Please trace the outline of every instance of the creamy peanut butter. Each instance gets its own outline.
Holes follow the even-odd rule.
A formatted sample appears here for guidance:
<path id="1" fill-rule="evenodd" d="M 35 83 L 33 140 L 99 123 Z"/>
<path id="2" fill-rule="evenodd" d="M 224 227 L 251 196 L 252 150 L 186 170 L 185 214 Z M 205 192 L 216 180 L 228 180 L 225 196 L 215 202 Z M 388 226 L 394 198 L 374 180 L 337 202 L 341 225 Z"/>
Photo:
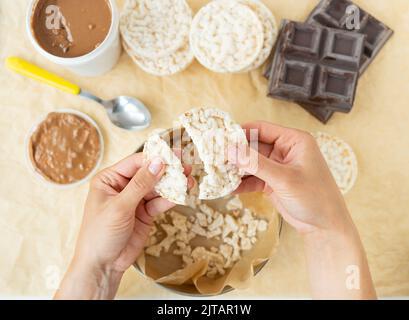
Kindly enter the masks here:
<path id="1" fill-rule="evenodd" d="M 87 121 L 76 115 L 68 113 L 50 113 L 47 117 L 37 128 L 31 137 L 29 145 L 29 152 L 31 160 L 37 172 L 50 181 L 59 184 L 70 184 L 81 180 L 88 176 L 95 167 L 99 159 L 101 150 L 100 139 L 99 133 L 95 127 Z"/>
<path id="2" fill-rule="evenodd" d="M 31 21 L 33 33 L 39 45 L 46 51 L 53 55 L 61 57 L 70 58 L 79 57 L 88 54 L 98 47 L 106 38 L 110 29 L 112 21 L 112 14 L 110 6 L 107 0 L 39 0 L 35 7 Z"/>

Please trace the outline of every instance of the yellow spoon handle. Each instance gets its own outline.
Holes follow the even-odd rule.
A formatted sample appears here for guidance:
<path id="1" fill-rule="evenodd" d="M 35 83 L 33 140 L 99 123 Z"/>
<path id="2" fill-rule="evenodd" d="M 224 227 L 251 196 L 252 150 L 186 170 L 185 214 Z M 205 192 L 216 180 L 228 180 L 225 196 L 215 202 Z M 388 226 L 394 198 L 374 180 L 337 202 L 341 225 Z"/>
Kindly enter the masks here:
<path id="1" fill-rule="evenodd" d="M 6 59 L 5 65 L 10 69 L 20 74 L 51 86 L 66 92 L 76 95 L 80 94 L 81 90 L 80 87 L 56 75 L 17 57 L 10 57 Z"/>

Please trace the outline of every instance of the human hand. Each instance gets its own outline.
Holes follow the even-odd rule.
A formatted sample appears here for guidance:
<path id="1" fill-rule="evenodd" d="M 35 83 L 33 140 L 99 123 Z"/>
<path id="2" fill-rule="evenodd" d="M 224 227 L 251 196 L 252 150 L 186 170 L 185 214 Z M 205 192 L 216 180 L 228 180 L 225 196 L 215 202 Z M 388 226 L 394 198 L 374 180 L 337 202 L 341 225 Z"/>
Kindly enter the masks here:
<path id="1" fill-rule="evenodd" d="M 343 197 L 338 188 L 314 138 L 308 133 L 293 129 L 288 129 L 265 122 L 257 122 L 243 125 L 250 140 L 250 130 L 257 130 L 259 140 L 255 142 L 258 147 L 258 152 L 249 148 L 246 152 L 229 147 L 229 160 L 252 175 L 244 179 L 242 184 L 236 192 L 241 193 L 262 191 L 267 194 L 286 221 L 302 233 L 307 233 L 319 229 L 328 229 L 341 227 L 346 223 L 350 223 L 349 215 Z"/>
<path id="2" fill-rule="evenodd" d="M 164 173 L 165 167 L 161 159 L 155 159 L 148 164 L 144 164 L 143 154 L 136 154 L 101 172 L 91 182 L 90 191 L 86 202 L 83 222 L 77 243 L 75 254 L 69 270 L 55 298 L 113 298 L 123 274 L 135 261 L 142 252 L 150 231 L 155 216 L 172 208 L 175 205 L 160 197 L 152 191 Z M 185 169 L 188 175 L 189 169 Z"/>
<path id="3" fill-rule="evenodd" d="M 251 129 L 258 131 L 258 152 L 248 147 L 246 151 L 232 147 L 228 149 L 229 160 L 252 175 L 246 178 L 236 192 L 238 193 L 262 191 L 268 195 L 277 209 L 288 223 L 297 229 L 303 236 L 313 298 L 326 299 L 377 299 L 365 253 L 358 233 L 347 209 L 344 199 L 335 182 L 314 138 L 308 133 L 285 128 L 264 122 L 255 122 L 243 126 L 249 138 Z M 354 288 L 347 286 L 348 269 L 352 267 L 358 271 L 357 279 L 359 285 Z"/>

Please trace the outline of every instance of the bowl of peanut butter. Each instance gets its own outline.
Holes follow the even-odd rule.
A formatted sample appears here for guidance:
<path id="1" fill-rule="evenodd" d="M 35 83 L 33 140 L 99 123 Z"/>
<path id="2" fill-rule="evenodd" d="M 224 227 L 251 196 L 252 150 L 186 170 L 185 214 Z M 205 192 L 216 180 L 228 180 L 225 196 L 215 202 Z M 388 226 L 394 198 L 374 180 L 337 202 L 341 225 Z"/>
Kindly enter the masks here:
<path id="1" fill-rule="evenodd" d="M 112 69 L 119 59 L 121 49 L 119 33 L 119 13 L 115 0 L 31 0 L 27 13 L 26 24 L 27 33 L 32 44 L 39 53 L 52 62 L 66 67 L 78 74 L 84 76 L 95 76 L 100 75 Z"/>
<path id="2" fill-rule="evenodd" d="M 30 131 L 26 140 L 26 147 L 27 161 L 30 169 L 36 177 L 47 184 L 55 187 L 64 188 L 75 187 L 88 181 L 97 171 L 102 161 L 104 149 L 104 141 L 100 129 L 93 119 L 81 112 L 69 109 L 63 109 L 48 114 L 39 121 Z"/>

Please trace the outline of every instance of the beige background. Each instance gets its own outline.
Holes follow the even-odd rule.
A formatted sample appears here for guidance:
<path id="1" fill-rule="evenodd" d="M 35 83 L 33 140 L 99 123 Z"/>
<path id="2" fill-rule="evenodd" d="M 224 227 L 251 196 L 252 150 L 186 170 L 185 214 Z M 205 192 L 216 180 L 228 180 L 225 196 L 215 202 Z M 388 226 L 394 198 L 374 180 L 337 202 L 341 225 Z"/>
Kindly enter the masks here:
<path id="1" fill-rule="evenodd" d="M 409 0 L 358 0 L 356 2 L 395 29 L 395 35 L 361 79 L 354 109 L 350 115 L 336 115 L 326 127 L 322 125 L 296 105 L 266 98 L 266 82 L 259 71 L 241 75 L 218 75 L 207 71 L 196 62 L 186 71 L 173 77 L 159 78 L 147 75 L 131 63 L 130 58 L 123 54 L 116 68 L 105 76 L 93 79 L 80 78 L 40 57 L 32 48 L 25 34 L 24 23 L 28 0 L 0 0 L 0 61 L 11 55 L 20 56 L 62 75 L 104 98 L 108 98 L 123 94 L 139 97 L 149 105 L 153 115 L 153 127 L 170 127 L 176 115 L 194 106 L 214 106 L 227 110 L 240 122 L 262 119 L 284 125 L 312 131 L 321 130 L 337 135 L 349 142 L 357 153 L 360 172 L 356 186 L 347 197 L 349 207 L 363 239 L 377 290 L 381 297 L 409 295 L 409 61 Z M 71 256 L 82 215 L 82 208 L 87 192 L 87 186 L 65 191 L 55 190 L 39 183 L 28 171 L 25 161 L 24 141 L 26 134 L 38 118 L 53 110 L 61 108 L 73 108 L 86 112 L 100 124 L 106 138 L 106 151 L 103 166 L 108 166 L 130 154 L 143 142 L 150 130 L 139 133 L 124 132 L 110 124 L 102 108 L 91 102 L 66 94 L 11 73 L 1 63 L 0 71 L 0 295 L 51 296 L 61 274 L 65 271 Z M 278 252 L 248 290 L 228 294 L 227 298 L 250 297 L 309 297 L 309 291 L 301 241 L 293 231 L 286 225 Z M 118 294 L 122 298 L 176 298 L 178 297 L 158 287 L 133 270 L 128 270 Z M 318 0 L 264 0 L 279 20 L 284 18 L 304 20 Z M 190 0 L 191 7 L 196 11 L 208 1 Z"/>

